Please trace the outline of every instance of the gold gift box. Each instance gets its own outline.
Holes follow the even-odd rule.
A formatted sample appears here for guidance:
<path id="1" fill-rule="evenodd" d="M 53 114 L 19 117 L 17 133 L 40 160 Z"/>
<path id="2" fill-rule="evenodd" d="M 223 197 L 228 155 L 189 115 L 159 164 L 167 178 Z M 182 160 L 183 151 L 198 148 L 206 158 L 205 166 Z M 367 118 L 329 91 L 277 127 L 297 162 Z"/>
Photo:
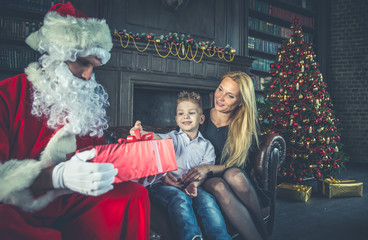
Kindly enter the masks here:
<path id="1" fill-rule="evenodd" d="M 307 202 L 309 199 L 312 193 L 312 188 L 311 186 L 299 185 L 288 183 L 282 183 L 278 185 L 277 186 L 277 196 L 279 197 L 297 200 L 298 201 Z"/>
<path id="2" fill-rule="evenodd" d="M 318 189 L 323 195 L 329 197 L 327 198 L 340 197 L 348 197 L 357 196 L 362 197 L 363 195 L 363 183 L 355 180 L 341 179 L 331 179 L 325 178 L 327 179 L 319 179 L 318 185 Z"/>

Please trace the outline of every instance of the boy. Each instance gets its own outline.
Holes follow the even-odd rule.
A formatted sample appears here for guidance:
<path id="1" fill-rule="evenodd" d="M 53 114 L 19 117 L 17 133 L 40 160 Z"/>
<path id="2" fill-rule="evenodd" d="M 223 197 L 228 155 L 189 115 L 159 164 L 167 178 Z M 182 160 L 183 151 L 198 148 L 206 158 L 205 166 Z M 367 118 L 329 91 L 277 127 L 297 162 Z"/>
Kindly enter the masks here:
<path id="1" fill-rule="evenodd" d="M 215 163 L 215 155 L 213 146 L 207 139 L 203 138 L 202 134 L 198 131 L 199 125 L 203 123 L 205 118 L 203 114 L 202 104 L 200 96 L 196 93 L 190 93 L 183 91 L 178 95 L 175 120 L 180 129 L 179 132 L 174 130 L 166 134 L 155 134 L 155 138 L 172 138 L 174 145 L 176 155 L 178 170 L 168 173 L 160 179 L 155 179 L 149 188 L 150 200 L 168 209 L 171 224 L 177 235 L 178 239 L 202 239 L 202 233 L 197 222 L 197 216 L 204 233 L 206 239 L 231 239 L 226 230 L 226 226 L 220 210 L 214 197 L 198 186 L 204 181 L 195 181 L 186 186 L 181 181 L 184 175 L 192 168 L 196 166 Z M 139 129 L 143 131 L 140 121 L 137 121 L 130 132 L 133 135 L 134 130 Z"/>

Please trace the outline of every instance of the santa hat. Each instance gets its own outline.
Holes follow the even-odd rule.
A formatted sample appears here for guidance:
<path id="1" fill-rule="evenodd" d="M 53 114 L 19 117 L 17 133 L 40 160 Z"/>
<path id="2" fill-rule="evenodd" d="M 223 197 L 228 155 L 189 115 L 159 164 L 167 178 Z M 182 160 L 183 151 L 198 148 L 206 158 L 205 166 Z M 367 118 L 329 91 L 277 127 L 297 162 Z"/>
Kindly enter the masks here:
<path id="1" fill-rule="evenodd" d="M 79 56 L 85 57 L 90 55 L 95 56 L 101 60 L 102 64 L 104 64 L 110 59 L 110 51 L 113 45 L 110 30 L 104 19 L 89 18 L 88 16 L 80 11 L 76 10 L 70 2 L 65 4 L 59 3 L 51 7 L 44 19 L 43 25 L 39 30 L 34 32 L 26 38 L 26 43 L 33 49 L 42 53 L 46 52 L 50 54 L 61 49 L 67 49 L 67 52 L 75 52 Z M 56 54 L 60 56 L 60 52 Z M 63 60 L 70 60 L 68 59 L 60 59 Z"/>

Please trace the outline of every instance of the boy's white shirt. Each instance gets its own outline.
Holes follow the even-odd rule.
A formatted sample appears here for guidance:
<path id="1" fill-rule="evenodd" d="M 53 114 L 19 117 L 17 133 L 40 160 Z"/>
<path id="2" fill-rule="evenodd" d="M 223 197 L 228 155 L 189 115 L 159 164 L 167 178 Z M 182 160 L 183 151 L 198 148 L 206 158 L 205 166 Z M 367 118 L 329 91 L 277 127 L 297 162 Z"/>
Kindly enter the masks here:
<path id="1" fill-rule="evenodd" d="M 161 138 L 172 138 L 173 140 L 177 162 L 178 170 L 171 172 L 176 178 L 181 178 L 192 168 L 197 166 L 209 164 L 211 165 L 215 164 L 215 158 L 216 158 L 213 145 L 208 140 L 204 138 L 200 132 L 198 132 L 198 137 L 191 141 L 187 135 L 181 130 L 178 132 L 174 130 L 170 132 L 165 134 L 156 134 Z M 145 178 L 146 179 L 141 179 L 140 183 L 144 186 L 152 185 L 160 181 L 161 178 L 167 173 L 154 176 L 153 179 Z M 192 151 L 188 152 L 186 148 L 191 143 L 197 144 L 201 144 L 203 148 L 197 148 L 191 149 Z M 138 182 L 138 179 L 133 181 Z M 200 160 L 196 158 L 201 157 Z"/>

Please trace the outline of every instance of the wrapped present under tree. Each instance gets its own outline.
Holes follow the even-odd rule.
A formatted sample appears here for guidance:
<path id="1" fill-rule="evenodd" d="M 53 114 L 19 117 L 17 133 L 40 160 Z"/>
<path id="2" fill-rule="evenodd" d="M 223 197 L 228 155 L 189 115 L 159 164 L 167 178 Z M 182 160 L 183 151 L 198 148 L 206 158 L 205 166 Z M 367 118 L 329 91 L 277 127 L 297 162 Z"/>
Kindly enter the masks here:
<path id="1" fill-rule="evenodd" d="M 291 199 L 299 201 L 306 202 L 308 201 L 311 195 L 312 191 L 312 187 L 303 185 L 287 183 L 282 183 L 278 185 L 277 186 L 277 197 Z"/>
<path id="2" fill-rule="evenodd" d="M 318 182 L 318 189 L 320 193 L 329 198 L 338 197 L 351 197 L 355 196 L 362 197 L 363 195 L 363 183 L 355 180 L 341 179 L 333 179 L 327 178 L 325 179 L 320 179 Z"/>

